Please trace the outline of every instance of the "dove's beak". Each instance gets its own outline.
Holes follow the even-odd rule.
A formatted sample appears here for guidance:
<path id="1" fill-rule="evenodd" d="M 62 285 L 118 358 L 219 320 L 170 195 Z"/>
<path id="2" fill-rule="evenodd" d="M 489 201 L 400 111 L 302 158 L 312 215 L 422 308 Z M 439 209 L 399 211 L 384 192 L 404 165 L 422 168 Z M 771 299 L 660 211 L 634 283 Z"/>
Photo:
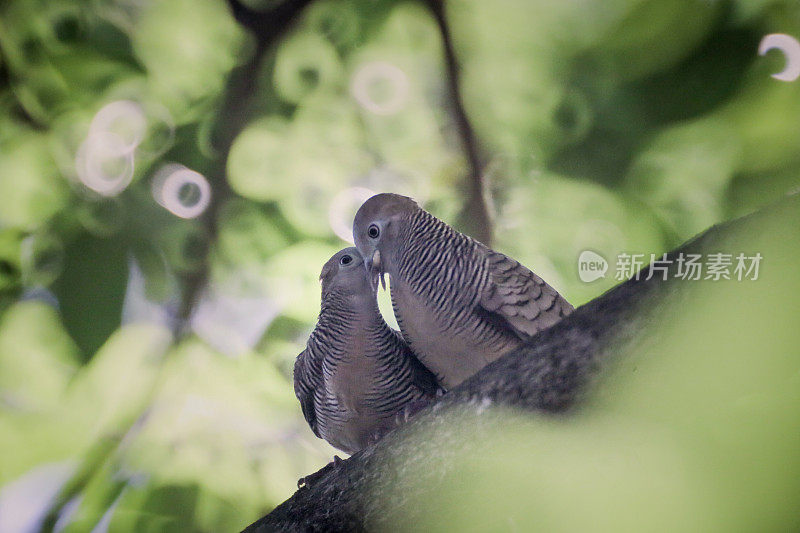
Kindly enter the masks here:
<path id="1" fill-rule="evenodd" d="M 372 286 L 373 290 L 377 291 L 378 283 L 379 279 L 382 287 L 386 291 L 386 286 L 384 274 L 381 263 L 381 255 L 379 250 L 375 250 L 372 256 L 365 261 L 365 264 L 370 282 Z"/>

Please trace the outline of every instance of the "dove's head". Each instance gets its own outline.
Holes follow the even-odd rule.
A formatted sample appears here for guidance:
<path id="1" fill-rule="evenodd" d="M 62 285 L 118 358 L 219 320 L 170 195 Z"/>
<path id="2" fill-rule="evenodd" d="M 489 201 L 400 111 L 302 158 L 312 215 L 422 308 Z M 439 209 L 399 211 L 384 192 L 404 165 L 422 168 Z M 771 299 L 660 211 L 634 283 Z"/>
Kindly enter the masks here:
<path id="1" fill-rule="evenodd" d="M 394 251 L 398 249 L 398 241 L 401 237 L 404 226 L 415 212 L 420 209 L 413 199 L 400 195 L 388 193 L 382 193 L 369 198 L 359 209 L 355 216 L 353 228 L 354 241 L 364 260 L 364 264 L 368 273 L 370 281 L 376 289 L 378 281 L 385 285 L 384 274 L 394 261 Z"/>
<path id="2" fill-rule="evenodd" d="M 338 291 L 349 296 L 353 295 L 374 294 L 369 280 L 364 269 L 362 257 L 356 247 L 350 247 L 342 250 L 333 255 L 323 266 L 320 276 L 323 297 L 333 291 Z"/>

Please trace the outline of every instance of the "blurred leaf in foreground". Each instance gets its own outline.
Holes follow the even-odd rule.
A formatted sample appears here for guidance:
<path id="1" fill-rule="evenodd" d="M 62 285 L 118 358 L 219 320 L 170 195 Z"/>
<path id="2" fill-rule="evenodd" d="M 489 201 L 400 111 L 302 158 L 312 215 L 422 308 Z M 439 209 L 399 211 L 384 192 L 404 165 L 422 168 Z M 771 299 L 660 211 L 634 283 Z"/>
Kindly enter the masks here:
<path id="1" fill-rule="evenodd" d="M 45 136 L 31 132 L 0 144 L 0 226 L 13 226 L 28 230 L 34 229 L 40 226 L 61 209 L 67 198 L 66 184 L 59 178 L 55 164 L 49 150 Z"/>
<path id="2" fill-rule="evenodd" d="M 76 371 L 78 359 L 77 347 L 64 329 L 56 310 L 41 301 L 23 301 L 12 306 L 0 316 L 0 395 L 3 403 L 21 410 L 45 410 L 55 407 L 60 401 L 70 380 Z"/>
<path id="3" fill-rule="evenodd" d="M 157 512 L 162 518 L 177 521 L 176 525 L 189 523 L 207 531 L 229 530 L 241 527 L 265 506 L 278 503 L 296 484 L 296 472 L 311 467 L 313 443 L 306 447 L 297 445 L 296 435 L 302 427 L 295 411 L 295 400 L 289 383 L 266 359 L 253 355 L 230 358 L 220 356 L 196 339 L 188 339 L 171 352 L 162 372 L 158 389 L 138 429 L 131 437 L 130 443 L 118 456 L 121 470 L 141 481 L 123 494 L 111 523 L 125 523 Z M 175 505 L 156 505 L 159 494 L 175 500 Z"/>

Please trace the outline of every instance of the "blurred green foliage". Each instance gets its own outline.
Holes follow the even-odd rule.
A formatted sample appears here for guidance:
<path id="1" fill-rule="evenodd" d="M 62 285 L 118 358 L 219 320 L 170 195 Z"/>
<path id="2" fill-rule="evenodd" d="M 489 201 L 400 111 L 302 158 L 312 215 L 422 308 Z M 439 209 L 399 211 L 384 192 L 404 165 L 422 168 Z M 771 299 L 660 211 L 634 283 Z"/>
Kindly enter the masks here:
<path id="1" fill-rule="evenodd" d="M 471 173 L 448 91 L 442 35 L 430 11 L 419 1 L 313 0 L 286 32 L 262 51 L 221 0 L 12 0 L 0 3 L 0 531 L 57 526 L 63 530 L 234 530 L 289 496 L 296 480 L 328 462 L 333 450 L 310 434 L 291 391 L 291 366 L 317 316 L 319 267 L 347 238 L 353 213 L 370 191 L 393 191 L 413 196 L 450 223 L 466 204 L 464 178 Z M 800 36 L 800 7 L 789 1 L 622 0 L 582 2 L 448 0 L 445 11 L 460 69 L 460 93 L 481 149 L 495 221 L 495 245 L 537 271 L 577 306 L 614 285 L 613 275 L 589 284 L 579 281 L 575 261 L 588 248 L 612 262 L 619 252 L 659 254 L 718 221 L 761 207 L 800 185 L 800 85 L 771 79 L 784 63 L 780 52 L 756 56 L 761 36 L 778 32 Z M 200 187 L 180 186 L 165 201 L 167 172 L 175 162 L 199 173 L 209 185 L 211 205 L 195 219 L 175 215 L 204 198 Z M 248 0 L 247 5 L 267 13 L 282 1 Z M 27 494 L 41 495 L 12 514 L 7 507 Z M 661 447 L 641 448 L 660 461 Z M 233 131 L 229 152 L 223 139 Z"/>

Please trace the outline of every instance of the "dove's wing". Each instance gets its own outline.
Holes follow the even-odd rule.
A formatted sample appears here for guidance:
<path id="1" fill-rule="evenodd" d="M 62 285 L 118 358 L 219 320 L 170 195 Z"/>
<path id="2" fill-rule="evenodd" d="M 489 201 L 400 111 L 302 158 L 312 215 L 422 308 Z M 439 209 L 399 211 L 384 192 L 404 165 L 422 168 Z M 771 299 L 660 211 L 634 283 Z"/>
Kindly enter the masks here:
<path id="1" fill-rule="evenodd" d="M 487 249 L 487 261 L 488 277 L 486 285 L 480 297 L 479 304 L 484 310 L 496 316 L 521 338 L 526 339 L 540 331 L 549 327 L 571 312 L 573 308 L 559 293 L 526 267 L 501 253 Z"/>
<path id="2" fill-rule="evenodd" d="M 318 427 L 315 400 L 315 393 L 321 385 L 322 373 L 321 358 L 315 357 L 313 352 L 308 346 L 304 351 L 299 354 L 295 361 L 294 368 L 294 389 L 297 397 L 301 404 L 302 411 L 305 418 L 315 435 L 321 438 Z"/>

